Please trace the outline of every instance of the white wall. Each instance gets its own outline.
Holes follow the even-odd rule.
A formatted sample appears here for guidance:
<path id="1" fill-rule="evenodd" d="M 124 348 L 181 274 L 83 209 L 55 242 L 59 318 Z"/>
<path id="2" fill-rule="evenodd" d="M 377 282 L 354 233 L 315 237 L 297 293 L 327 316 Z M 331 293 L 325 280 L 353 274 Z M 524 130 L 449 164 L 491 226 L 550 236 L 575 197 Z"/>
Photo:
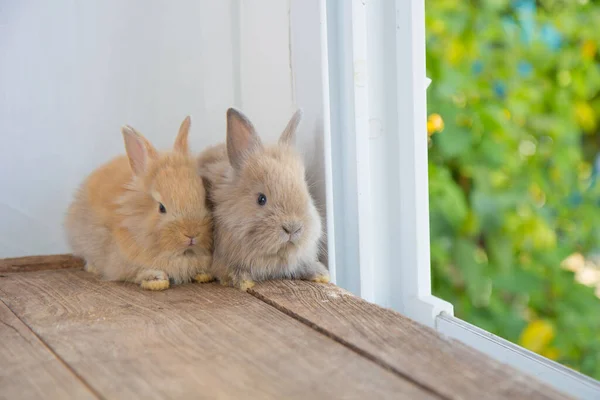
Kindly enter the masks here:
<path id="1" fill-rule="evenodd" d="M 192 115 L 192 142 L 195 150 L 225 139 L 225 112 L 228 106 L 239 106 L 251 117 L 265 141 L 276 138 L 295 109 L 295 91 L 290 42 L 290 2 L 281 0 L 177 1 L 145 0 L 94 0 L 84 1 L 0 0 L 0 257 L 7 257 L 68 252 L 62 229 L 63 216 L 73 191 L 83 178 L 97 166 L 123 150 L 120 126 L 131 123 L 159 147 L 170 146 L 179 124 L 186 114 Z M 314 111 L 301 132 L 303 149 L 313 160 L 319 131 L 314 129 L 316 115 Z"/>

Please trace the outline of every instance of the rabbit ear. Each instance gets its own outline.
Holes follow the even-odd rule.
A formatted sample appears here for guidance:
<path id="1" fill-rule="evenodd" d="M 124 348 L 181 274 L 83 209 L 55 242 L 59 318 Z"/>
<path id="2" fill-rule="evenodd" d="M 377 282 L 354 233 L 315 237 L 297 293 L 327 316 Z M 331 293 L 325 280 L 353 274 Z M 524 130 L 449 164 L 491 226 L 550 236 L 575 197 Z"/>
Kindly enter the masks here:
<path id="1" fill-rule="evenodd" d="M 296 132 L 303 115 L 303 109 L 298 109 L 291 118 L 279 139 L 279 143 L 282 144 L 294 145 L 295 142 Z"/>
<path id="2" fill-rule="evenodd" d="M 237 110 L 230 108 L 227 111 L 227 151 L 229 160 L 232 166 L 236 169 L 240 169 L 243 165 L 247 157 L 254 152 L 262 149 L 262 144 L 252 124 L 247 117 Z"/>
<path id="3" fill-rule="evenodd" d="M 156 159 L 158 154 L 156 150 L 149 141 L 145 138 L 133 128 L 129 126 L 123 126 L 122 131 L 126 150 L 132 170 L 136 175 L 141 175 L 146 171 L 150 158 Z"/>
<path id="4" fill-rule="evenodd" d="M 174 150 L 183 153 L 189 153 L 188 137 L 191 124 L 191 120 L 190 116 L 187 116 L 182 123 L 179 130 L 174 146 Z"/>

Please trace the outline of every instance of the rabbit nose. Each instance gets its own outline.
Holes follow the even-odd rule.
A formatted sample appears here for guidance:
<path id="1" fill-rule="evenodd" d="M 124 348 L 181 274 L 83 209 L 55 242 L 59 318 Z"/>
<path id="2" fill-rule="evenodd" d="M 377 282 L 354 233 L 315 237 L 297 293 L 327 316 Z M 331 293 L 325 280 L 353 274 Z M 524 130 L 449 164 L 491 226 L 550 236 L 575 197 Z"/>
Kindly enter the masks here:
<path id="1" fill-rule="evenodd" d="M 287 222 L 289 223 L 285 223 L 281 226 L 286 233 L 291 235 L 300 233 L 302 229 L 302 224 L 298 222 Z"/>
<path id="2" fill-rule="evenodd" d="M 196 236 L 198 235 L 191 236 L 186 234 L 185 236 L 189 239 L 190 239 L 188 246 L 189 245 L 195 245 L 196 243 Z"/>

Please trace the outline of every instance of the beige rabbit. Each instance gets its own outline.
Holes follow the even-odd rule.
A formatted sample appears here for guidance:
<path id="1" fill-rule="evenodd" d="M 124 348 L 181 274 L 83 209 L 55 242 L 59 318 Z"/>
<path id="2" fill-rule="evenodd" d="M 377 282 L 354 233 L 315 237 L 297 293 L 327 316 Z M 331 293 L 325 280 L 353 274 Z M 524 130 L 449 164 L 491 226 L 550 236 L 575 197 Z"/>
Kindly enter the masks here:
<path id="1" fill-rule="evenodd" d="M 293 147 L 296 130 L 302 115 L 299 111 L 292 117 L 276 145 L 264 146 L 250 121 L 237 110 L 229 109 L 227 113 L 227 143 L 203 151 L 198 158 L 198 167 L 207 187 L 209 199 L 213 207 L 215 248 L 211 272 L 224 284 L 231 284 L 242 290 L 250 289 L 256 281 L 281 278 L 310 280 L 318 282 L 329 282 L 328 269 L 318 261 L 319 244 L 322 233 L 321 219 L 310 195 L 305 178 L 305 169 L 301 157 Z"/>
<path id="2" fill-rule="evenodd" d="M 75 254 L 86 260 L 86 270 L 97 273 L 109 280 L 131 281 L 140 284 L 143 289 L 162 290 L 168 288 L 171 281 L 175 283 L 189 282 L 194 278 L 203 282 L 212 278 L 206 274 L 212 260 L 212 218 L 206 206 L 205 189 L 196 169 L 195 160 L 189 155 L 188 142 L 190 120 L 188 116 L 181 125 L 173 151 L 160 153 L 140 134 L 128 125 L 122 129 L 127 155 L 116 158 L 94 171 L 84 182 L 75 195 L 75 199 L 68 210 L 65 225 L 69 242 Z"/>

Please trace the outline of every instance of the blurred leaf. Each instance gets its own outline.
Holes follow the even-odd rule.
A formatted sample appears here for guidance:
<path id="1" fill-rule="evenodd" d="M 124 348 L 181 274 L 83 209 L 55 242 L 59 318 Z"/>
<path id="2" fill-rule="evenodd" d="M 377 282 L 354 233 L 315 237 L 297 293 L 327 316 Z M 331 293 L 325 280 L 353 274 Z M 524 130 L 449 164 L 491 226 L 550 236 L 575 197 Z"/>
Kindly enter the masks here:
<path id="1" fill-rule="evenodd" d="M 431 208 L 436 210 L 438 214 L 436 220 L 433 224 L 446 226 L 453 231 L 458 230 L 465 220 L 467 216 L 468 210 L 465 196 L 458 185 L 453 181 L 446 171 L 441 170 L 439 176 L 432 176 L 430 183 L 430 200 Z"/>
<path id="2" fill-rule="evenodd" d="M 522 269 L 516 269 L 508 273 L 504 273 L 496 277 L 493 282 L 495 288 L 503 290 L 510 293 L 515 294 L 538 292 L 544 288 L 542 287 L 543 279 L 533 272 Z"/>
<path id="3" fill-rule="evenodd" d="M 582 285 L 574 279 L 581 267 L 573 268 L 573 258 L 565 262 L 569 270 L 560 266 L 569 255 L 580 254 L 586 269 L 591 255 L 600 253 L 600 166 L 600 53 L 600 31 L 595 27 L 600 19 L 600 2 L 528 1 L 492 0 L 469 2 L 454 0 L 427 0 L 426 11 L 427 75 L 434 80 L 427 93 L 429 114 L 428 129 L 431 136 L 429 163 L 432 282 L 434 293 L 453 303 L 456 315 L 512 341 L 523 340 L 543 354 L 600 380 L 600 300 L 595 293 L 598 289 Z"/>
<path id="4" fill-rule="evenodd" d="M 444 133 L 435 136 L 435 144 L 446 157 L 451 158 L 459 156 L 470 148 L 472 141 L 472 136 L 468 130 L 458 127 L 453 123 L 451 124 L 447 123 Z"/>
<path id="5" fill-rule="evenodd" d="M 499 267 L 500 271 L 508 274 L 513 268 L 513 252 L 512 243 L 509 238 L 502 234 L 491 234 L 486 237 L 486 243 L 490 257 L 490 261 Z"/>
<path id="6" fill-rule="evenodd" d="M 467 291 L 473 303 L 477 308 L 488 304 L 492 289 L 492 284 L 490 278 L 486 276 L 484 265 L 486 262 L 485 258 L 477 255 L 483 250 L 479 249 L 468 240 L 459 240 L 455 245 L 454 254 L 454 258 L 456 266 L 461 272 L 467 287 Z"/>

